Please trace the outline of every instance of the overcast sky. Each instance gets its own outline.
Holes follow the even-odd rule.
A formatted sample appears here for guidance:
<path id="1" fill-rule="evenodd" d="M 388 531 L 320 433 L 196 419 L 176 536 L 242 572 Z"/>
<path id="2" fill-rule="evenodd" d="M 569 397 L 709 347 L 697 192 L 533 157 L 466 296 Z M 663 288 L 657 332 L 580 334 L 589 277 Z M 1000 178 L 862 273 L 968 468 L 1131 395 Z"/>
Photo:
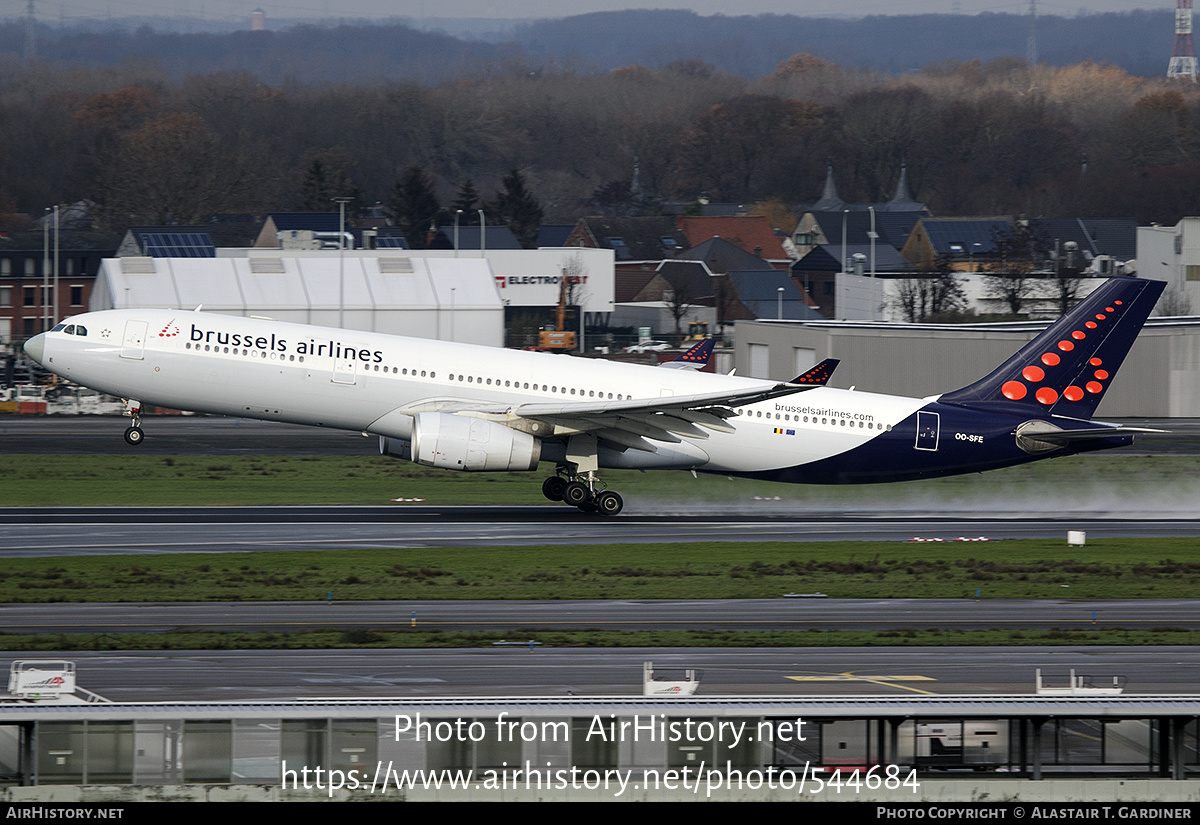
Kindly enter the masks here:
<path id="1" fill-rule="evenodd" d="M 503 19 L 561 17 L 590 12 L 642 8 L 691 9 L 702 15 L 719 14 L 736 15 L 769 13 L 826 16 L 843 15 L 856 16 L 906 14 L 999 12 L 1021 14 L 1028 12 L 1030 0 L 741 0 L 735 7 L 726 0 L 651 0 L 639 3 L 626 0 L 430 0 L 35 0 L 38 19 L 48 22 L 76 18 L 183 16 L 225 20 L 246 19 L 256 6 L 265 10 L 269 20 L 330 20 L 356 18 L 408 17 L 413 18 L 477 17 Z M 1037 0 L 1038 13 L 1074 17 L 1077 13 L 1173 8 L 1172 0 L 1081 0 L 1075 3 Z M 0 0 L 0 19 L 24 16 L 27 0 Z"/>

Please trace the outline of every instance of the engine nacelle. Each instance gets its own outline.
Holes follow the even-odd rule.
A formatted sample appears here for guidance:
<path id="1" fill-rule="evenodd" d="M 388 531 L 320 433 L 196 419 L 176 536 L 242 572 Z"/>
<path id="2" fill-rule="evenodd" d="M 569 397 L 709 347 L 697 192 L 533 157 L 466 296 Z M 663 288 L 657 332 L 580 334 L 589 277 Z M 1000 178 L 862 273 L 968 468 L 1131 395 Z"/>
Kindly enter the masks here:
<path id="1" fill-rule="evenodd" d="M 540 459 L 541 441 L 528 434 L 517 431 L 491 421 L 440 413 L 420 413 L 414 417 L 411 447 L 413 461 L 422 465 L 464 471 L 522 471 L 535 469 Z"/>

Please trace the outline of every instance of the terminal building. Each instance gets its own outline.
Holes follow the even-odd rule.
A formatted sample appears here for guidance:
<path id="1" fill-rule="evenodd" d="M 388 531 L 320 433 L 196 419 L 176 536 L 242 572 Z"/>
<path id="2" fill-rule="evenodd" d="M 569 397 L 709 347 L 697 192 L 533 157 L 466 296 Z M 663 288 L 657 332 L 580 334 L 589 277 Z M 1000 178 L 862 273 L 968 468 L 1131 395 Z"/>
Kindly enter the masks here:
<path id="1" fill-rule="evenodd" d="M 613 786 L 599 792 L 596 785 L 619 773 L 629 781 L 628 800 L 670 799 L 681 778 L 736 771 L 748 785 L 719 789 L 714 799 L 851 799 L 859 801 L 1040 800 L 1154 801 L 1196 799 L 1195 785 L 1181 781 L 1200 775 L 1198 728 L 1200 696 L 1012 696 L 799 697 L 521 697 L 165 703 L 0 704 L 0 766 L 9 785 L 9 801 L 46 798 L 44 786 L 79 786 L 77 799 L 211 798 L 216 788 L 227 798 L 287 798 L 280 785 L 318 767 L 343 777 L 342 798 L 365 798 L 373 778 L 382 799 L 380 773 L 436 772 L 443 778 L 471 771 L 473 787 L 495 780 L 494 787 L 405 789 L 408 799 L 495 799 L 502 780 L 509 799 L 613 798 Z M 822 786 L 838 772 L 842 789 Z M 86 789 L 107 785 L 96 797 Z"/>

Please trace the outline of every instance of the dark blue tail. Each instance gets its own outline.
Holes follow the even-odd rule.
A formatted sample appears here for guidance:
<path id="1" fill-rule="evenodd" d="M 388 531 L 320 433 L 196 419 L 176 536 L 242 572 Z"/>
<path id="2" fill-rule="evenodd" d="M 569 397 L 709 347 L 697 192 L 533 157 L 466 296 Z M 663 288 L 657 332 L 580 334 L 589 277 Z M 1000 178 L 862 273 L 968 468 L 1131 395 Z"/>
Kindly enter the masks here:
<path id="1" fill-rule="evenodd" d="M 1089 418 L 1095 410 L 1165 287 L 1165 283 L 1128 277 L 1114 277 L 1096 289 L 1071 310 L 986 377 L 958 390 L 941 396 L 940 402 L 971 406 L 1008 407 L 1021 414 L 1061 415 L 1076 418 Z"/>
<path id="2" fill-rule="evenodd" d="M 659 366 L 666 366 L 670 364 L 684 366 L 694 369 L 699 369 L 707 365 L 715 346 L 715 339 L 709 338 L 699 342 L 671 362 Z"/>
<path id="3" fill-rule="evenodd" d="M 825 386 L 831 378 L 841 360 L 831 358 L 822 361 L 804 373 L 796 377 L 788 383 L 810 385 Z"/>

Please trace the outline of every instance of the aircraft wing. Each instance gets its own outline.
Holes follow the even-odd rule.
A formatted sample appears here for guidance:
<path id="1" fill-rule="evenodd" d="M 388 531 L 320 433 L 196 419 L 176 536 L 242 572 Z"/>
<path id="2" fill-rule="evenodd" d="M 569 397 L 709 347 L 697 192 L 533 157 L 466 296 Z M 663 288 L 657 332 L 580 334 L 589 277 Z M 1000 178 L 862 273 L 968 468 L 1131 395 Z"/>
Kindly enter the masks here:
<path id="1" fill-rule="evenodd" d="M 733 408 L 809 390 L 813 386 L 799 386 L 787 383 L 765 384 L 753 389 L 614 401 L 576 402 L 536 402 L 514 405 L 503 410 L 505 417 L 539 421 L 552 427 L 555 435 L 593 434 L 621 449 L 628 448 L 650 452 L 656 449 L 644 439 L 673 443 L 681 442 L 681 436 L 703 439 L 709 437 L 705 429 L 730 433 L 735 429 L 727 420 L 736 415 Z M 477 413 L 498 413 L 502 410 L 476 408 Z"/>

